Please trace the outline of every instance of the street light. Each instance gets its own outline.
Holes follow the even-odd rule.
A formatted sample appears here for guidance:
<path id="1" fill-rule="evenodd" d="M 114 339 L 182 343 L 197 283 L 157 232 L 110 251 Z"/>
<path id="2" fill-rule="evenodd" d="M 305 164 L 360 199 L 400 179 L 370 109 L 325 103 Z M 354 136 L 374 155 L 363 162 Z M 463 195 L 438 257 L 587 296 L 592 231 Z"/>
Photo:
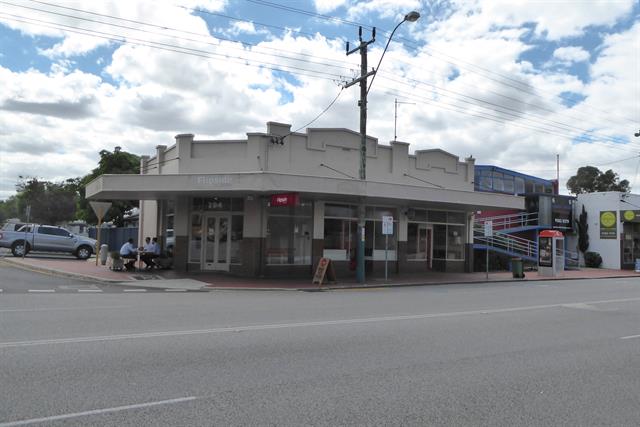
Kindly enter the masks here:
<path id="1" fill-rule="evenodd" d="M 412 11 L 406 15 L 402 21 L 398 23 L 394 29 L 389 37 L 386 45 L 376 68 L 372 77 L 372 79 L 367 90 L 367 95 L 370 89 L 378 71 L 383 58 L 387 50 L 392 39 L 394 34 L 401 24 L 405 22 L 416 22 L 420 18 L 420 14 L 416 11 Z"/>
<path id="2" fill-rule="evenodd" d="M 344 86 L 346 88 L 360 82 L 360 99 L 359 103 L 360 111 L 360 132 L 361 133 L 359 179 L 366 182 L 366 133 L 367 111 L 367 96 L 381 63 L 394 34 L 401 24 L 406 21 L 410 22 L 414 22 L 418 20 L 420 16 L 419 12 L 413 11 L 406 15 L 402 21 L 397 24 L 389 37 L 386 45 L 378 64 L 377 68 L 369 72 L 367 70 L 367 46 L 375 41 L 375 27 L 373 30 L 373 36 L 371 40 L 367 41 L 362 41 L 362 26 L 359 30 L 359 35 L 360 45 L 353 50 L 349 50 L 349 43 L 347 43 L 347 55 L 360 51 L 361 59 L 361 73 L 360 77 L 351 81 Z M 365 279 L 365 264 L 364 260 L 365 242 L 365 213 L 364 198 L 362 198 L 358 208 L 358 241 L 356 265 L 356 274 L 358 283 L 364 283 Z M 371 84 L 367 87 L 367 77 L 372 76 Z"/>

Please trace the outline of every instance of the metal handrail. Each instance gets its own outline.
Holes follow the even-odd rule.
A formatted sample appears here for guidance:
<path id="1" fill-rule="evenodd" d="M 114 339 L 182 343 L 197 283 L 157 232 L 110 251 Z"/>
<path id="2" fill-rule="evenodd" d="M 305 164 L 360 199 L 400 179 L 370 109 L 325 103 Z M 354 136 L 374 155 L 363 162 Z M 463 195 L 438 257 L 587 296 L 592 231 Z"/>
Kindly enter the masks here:
<path id="1" fill-rule="evenodd" d="M 538 224 L 538 212 L 533 212 L 531 213 L 525 212 L 515 214 L 501 215 L 491 217 L 479 218 L 474 221 L 474 225 L 483 226 L 486 221 L 492 221 L 494 230 L 496 228 L 508 228 L 521 227 Z"/>

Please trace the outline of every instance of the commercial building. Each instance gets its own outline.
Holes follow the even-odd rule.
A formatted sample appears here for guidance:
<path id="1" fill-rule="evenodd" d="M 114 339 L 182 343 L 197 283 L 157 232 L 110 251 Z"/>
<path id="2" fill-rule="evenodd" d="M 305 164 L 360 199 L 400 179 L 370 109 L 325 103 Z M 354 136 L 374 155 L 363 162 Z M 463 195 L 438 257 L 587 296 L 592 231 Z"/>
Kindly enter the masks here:
<path id="1" fill-rule="evenodd" d="M 640 259 L 640 195 L 620 192 L 597 192 L 578 195 L 575 207 L 575 217 L 579 217 L 584 206 L 587 217 L 589 241 L 589 251 L 599 253 L 603 259 L 602 267 L 614 269 L 634 269 L 636 259 Z M 567 244 L 574 248 L 577 246 L 577 235 L 569 240 Z"/>
<path id="2" fill-rule="evenodd" d="M 310 276 L 320 257 L 332 258 L 338 277 L 355 274 L 351 269 L 356 250 L 358 209 L 364 206 L 366 267 L 370 274 L 380 274 L 387 256 L 391 272 L 470 271 L 472 263 L 473 215 L 480 210 L 524 210 L 524 199 L 518 196 L 474 191 L 474 158 L 461 159 L 441 149 L 418 150 L 409 155 L 409 143 L 394 141 L 384 146 L 372 137 L 367 138 L 367 181 L 359 181 L 360 134 L 349 130 L 332 128 L 307 129 L 305 133 L 291 133 L 290 125 L 269 122 L 265 133 L 248 133 L 245 140 L 196 141 L 191 134 L 177 135 L 175 144 L 170 147 L 159 145 L 154 156 L 141 158 L 141 175 L 102 175 L 87 186 L 87 197 L 96 200 L 141 200 L 140 216 L 141 236 L 158 236 L 166 243 L 167 233 L 174 233 L 174 266 L 181 271 L 221 270 L 248 276 Z M 392 235 L 383 235 L 382 220 L 389 216 L 393 218 Z"/>

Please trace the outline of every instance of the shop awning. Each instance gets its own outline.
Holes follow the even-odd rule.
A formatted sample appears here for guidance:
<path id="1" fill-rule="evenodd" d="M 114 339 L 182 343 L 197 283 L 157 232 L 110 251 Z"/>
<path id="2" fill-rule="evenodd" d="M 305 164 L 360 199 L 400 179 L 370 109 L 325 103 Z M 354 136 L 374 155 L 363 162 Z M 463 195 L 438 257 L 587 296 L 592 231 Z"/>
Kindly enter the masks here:
<path id="1" fill-rule="evenodd" d="M 363 197 L 366 201 L 385 202 L 409 205 L 422 204 L 442 204 L 446 207 L 464 207 L 468 210 L 499 209 L 524 209 L 524 197 L 493 193 L 464 191 L 438 188 L 427 185 L 415 185 L 346 179 L 264 172 L 252 172 L 251 173 L 219 174 L 131 175 L 102 175 L 88 184 L 86 190 L 87 198 L 93 200 L 155 200 L 170 199 L 180 196 L 194 196 L 207 197 L 220 196 L 265 195 L 281 193 L 299 193 L 304 196 L 329 199 L 334 198 L 356 201 Z"/>

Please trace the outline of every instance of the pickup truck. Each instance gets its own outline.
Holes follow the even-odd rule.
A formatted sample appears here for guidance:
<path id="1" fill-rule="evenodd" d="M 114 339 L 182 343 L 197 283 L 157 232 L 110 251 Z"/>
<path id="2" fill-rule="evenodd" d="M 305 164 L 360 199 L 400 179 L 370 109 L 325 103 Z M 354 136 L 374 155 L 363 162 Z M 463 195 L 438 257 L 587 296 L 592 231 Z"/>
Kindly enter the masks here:
<path id="1" fill-rule="evenodd" d="M 32 251 L 57 252 L 63 252 L 70 253 L 81 259 L 87 259 L 95 252 L 96 240 L 89 238 L 75 235 L 61 227 L 35 224 L 26 224 L 19 231 L 3 230 L 0 231 L 0 247 L 11 249 L 12 253 L 15 257 L 20 257 Z"/>

